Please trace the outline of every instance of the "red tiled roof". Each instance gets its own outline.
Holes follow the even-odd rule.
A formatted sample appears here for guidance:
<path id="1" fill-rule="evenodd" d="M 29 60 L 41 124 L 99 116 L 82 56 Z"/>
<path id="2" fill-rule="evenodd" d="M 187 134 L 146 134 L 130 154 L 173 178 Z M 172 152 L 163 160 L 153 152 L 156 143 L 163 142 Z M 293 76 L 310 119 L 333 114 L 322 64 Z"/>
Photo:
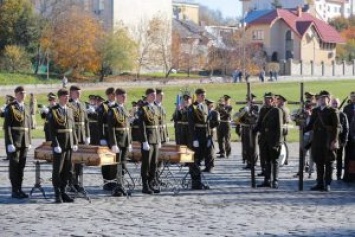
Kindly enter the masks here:
<path id="1" fill-rule="evenodd" d="M 248 24 L 251 25 L 267 24 L 271 25 L 274 24 L 277 20 L 282 19 L 291 29 L 293 31 L 301 37 L 305 34 L 309 27 L 312 25 L 314 26 L 319 36 L 323 42 L 332 43 L 345 43 L 345 41 L 337 31 L 331 26 L 325 22 L 315 17 L 308 13 L 302 12 L 301 16 L 298 16 L 297 10 L 276 9 L 271 12 L 256 19 Z"/>

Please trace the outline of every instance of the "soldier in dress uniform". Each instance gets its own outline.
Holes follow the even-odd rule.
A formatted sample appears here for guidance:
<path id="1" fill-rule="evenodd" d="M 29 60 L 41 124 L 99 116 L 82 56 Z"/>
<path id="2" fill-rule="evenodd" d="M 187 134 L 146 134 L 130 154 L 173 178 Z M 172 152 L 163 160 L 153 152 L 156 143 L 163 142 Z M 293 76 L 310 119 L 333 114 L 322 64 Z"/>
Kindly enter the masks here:
<path id="1" fill-rule="evenodd" d="M 86 110 L 88 118 L 89 123 L 90 137 L 91 139 L 90 144 L 93 145 L 99 145 L 100 138 L 98 132 L 98 114 L 96 110 L 97 108 L 97 96 L 95 95 L 89 95 L 89 103 L 86 104 Z"/>
<path id="2" fill-rule="evenodd" d="M 254 159 L 254 163 L 255 165 L 258 157 L 257 152 L 257 134 L 253 132 L 256 126 L 259 111 L 259 107 L 253 103 L 256 96 L 253 94 L 251 94 L 251 101 L 247 102 L 246 106 L 240 109 L 239 115 L 240 117 L 236 127 L 236 130 L 241 139 L 242 149 L 242 154 L 243 160 L 246 164 L 245 169 L 251 169 L 252 160 Z M 248 101 L 248 96 L 246 96 L 246 100 Z"/>
<path id="3" fill-rule="evenodd" d="M 206 154 L 207 153 L 205 161 L 205 169 L 201 172 L 206 172 L 213 173 L 215 156 L 214 143 L 213 139 L 215 135 L 216 131 L 216 128 L 219 126 L 220 122 L 220 116 L 217 110 L 214 109 L 214 101 L 207 99 L 206 100 L 206 104 L 208 108 L 207 125 L 208 131 L 207 150 Z"/>
<path id="4" fill-rule="evenodd" d="M 69 100 L 69 92 L 64 88 L 59 90 L 57 94 L 59 99 L 59 103 L 53 106 L 48 113 L 48 122 L 50 126 L 52 138 L 53 158 L 52 181 L 55 194 L 55 203 L 74 202 L 72 198 L 65 193 L 65 189 L 71 177 L 70 173 L 72 165 L 71 160 L 72 152 L 78 151 L 78 142 L 76 134 L 74 131 L 75 129 L 73 110 L 67 105 Z"/>
<path id="5" fill-rule="evenodd" d="M 107 118 L 108 124 L 109 141 L 108 142 L 112 152 L 116 153 L 117 171 L 116 178 L 116 182 L 117 184 L 111 195 L 119 197 L 127 195 L 123 186 L 123 167 L 126 161 L 128 153 L 132 150 L 131 142 L 130 125 L 129 121 L 130 117 L 129 111 L 124 107 L 127 99 L 127 95 L 124 89 L 119 88 L 115 90 L 117 105 L 110 108 L 108 114 Z"/>
<path id="6" fill-rule="evenodd" d="M 345 147 L 344 169 L 343 181 L 348 182 L 355 181 L 355 171 L 350 169 L 352 166 L 350 164 L 354 162 L 355 158 L 355 91 L 354 91 L 350 93 L 350 102 L 344 107 L 343 111 L 346 115 L 348 119 L 349 126 L 348 141 Z"/>
<path id="7" fill-rule="evenodd" d="M 332 175 L 334 166 L 334 162 L 336 158 L 336 150 L 338 147 L 338 138 L 340 125 L 339 120 L 339 115 L 337 111 L 329 106 L 330 100 L 330 93 L 327 91 L 321 91 L 319 94 L 319 106 L 313 109 L 309 124 L 305 127 L 304 132 L 308 131 L 313 130 L 313 138 L 311 148 L 312 155 L 316 164 L 317 174 L 317 184 L 310 189 L 313 191 L 330 191 L 330 186 L 332 179 Z"/>
<path id="8" fill-rule="evenodd" d="M 347 116 L 345 113 L 339 110 L 340 102 L 341 101 L 337 98 L 332 98 L 331 101 L 331 107 L 335 109 L 339 114 L 339 121 L 341 126 L 338 139 L 339 145 L 336 151 L 336 167 L 337 171 L 336 172 L 337 180 L 341 180 L 342 176 L 343 162 L 344 147 L 345 147 L 348 141 L 349 127 Z"/>
<path id="9" fill-rule="evenodd" d="M 108 121 L 107 119 L 109 108 L 117 106 L 116 100 L 115 89 L 112 87 L 106 89 L 105 93 L 107 97 L 107 100 L 100 105 L 97 110 L 98 116 L 98 134 L 100 138 L 100 145 L 103 146 L 108 146 L 109 135 L 108 130 Z M 111 182 L 106 182 L 105 180 L 109 181 L 110 180 L 114 180 L 116 179 L 117 169 L 117 165 L 108 165 L 106 166 L 102 166 L 101 170 L 104 181 L 104 184 L 103 189 L 107 191 L 111 191 L 115 189 L 115 183 Z"/>
<path id="10" fill-rule="evenodd" d="M 76 134 L 78 140 L 78 144 L 82 144 L 89 145 L 90 143 L 90 134 L 88 117 L 86 112 L 85 103 L 80 101 L 81 91 L 80 87 L 74 85 L 70 87 L 70 98 L 68 106 L 73 110 L 74 122 L 74 131 Z M 82 182 L 83 170 L 83 164 L 72 164 L 72 170 L 71 185 L 77 190 L 75 191 L 83 192 L 84 190 Z M 79 176 L 80 178 L 82 180 L 79 180 Z"/>
<path id="11" fill-rule="evenodd" d="M 14 97 L 10 95 L 6 95 L 6 99 L 5 104 L 4 106 L 0 108 L 0 117 L 3 118 L 5 117 L 5 110 L 7 105 L 11 103 L 15 100 L 15 97 Z M 7 149 L 5 149 L 6 151 L 7 156 L 6 157 L 4 160 L 9 160 L 9 158 L 8 154 Z"/>
<path id="12" fill-rule="evenodd" d="M 260 135 L 263 139 L 262 149 L 263 155 L 265 159 L 265 169 L 264 182 L 257 187 L 267 187 L 278 188 L 279 159 L 281 148 L 284 141 L 284 133 L 283 129 L 284 119 L 283 120 L 284 115 L 282 110 L 277 106 L 273 106 L 264 116 L 261 125 Z M 271 99 L 274 100 L 274 97 Z"/>
<path id="13" fill-rule="evenodd" d="M 48 106 L 43 106 L 40 111 L 41 118 L 44 119 L 44 126 L 45 140 L 48 141 L 52 141 L 51 134 L 51 130 L 50 125 L 48 120 L 48 116 L 51 108 L 55 106 L 57 103 L 57 97 L 54 93 L 50 92 L 51 93 L 48 93 L 47 97 L 49 104 Z"/>
<path id="14" fill-rule="evenodd" d="M 206 91 L 200 88 L 195 91 L 196 100 L 193 104 L 189 106 L 188 110 L 188 114 L 189 132 L 191 138 L 193 139 L 192 148 L 195 152 L 194 157 L 194 163 L 190 165 L 190 173 L 192 181 L 192 189 L 203 189 L 208 188 L 201 182 L 201 173 L 200 166 L 202 160 L 206 160 L 207 152 L 208 130 L 207 123 L 208 109 L 206 103 L 205 105 Z"/>
<path id="15" fill-rule="evenodd" d="M 156 181 L 156 175 L 159 152 L 161 145 L 159 114 L 157 106 L 155 105 L 156 95 L 156 91 L 152 88 L 148 88 L 146 91 L 146 102 L 139 111 L 139 126 L 142 135 L 141 139 L 142 150 L 141 148 L 142 155 L 142 159 L 141 172 L 142 182 L 143 186 L 142 193 L 149 194 L 156 193 L 160 193 L 160 190 L 155 187 Z"/>
<path id="16" fill-rule="evenodd" d="M 261 171 L 261 173 L 257 175 L 260 176 L 264 176 L 265 174 L 265 162 L 266 158 L 265 155 L 267 152 L 267 138 L 265 137 L 265 133 L 261 132 L 264 130 L 263 125 L 263 121 L 265 116 L 274 106 L 274 94 L 270 92 L 264 94 L 264 104 L 261 108 L 259 114 L 256 127 L 254 129 L 254 133 L 260 132 L 259 133 L 258 140 L 260 161 Z"/>
<path id="17" fill-rule="evenodd" d="M 220 116 L 220 124 L 217 130 L 218 141 L 219 147 L 219 154 L 220 154 L 219 158 L 225 158 L 230 156 L 231 152 L 231 123 L 232 111 L 233 111 L 232 107 L 230 103 L 231 98 L 229 95 L 225 95 L 222 97 L 223 101 L 218 107 L 217 111 L 219 112 Z"/>
<path id="18" fill-rule="evenodd" d="M 190 95 L 189 94 L 185 94 L 184 96 L 183 94 L 183 101 L 181 107 L 176 113 L 177 128 L 179 129 L 178 133 L 179 135 L 178 139 L 179 143 L 176 143 L 180 145 L 185 145 L 191 148 L 192 148 L 192 144 L 193 140 L 190 136 L 188 120 L 188 110 L 192 103 L 192 99 Z"/>
<path id="19" fill-rule="evenodd" d="M 22 185 L 28 149 L 31 147 L 31 124 L 32 126 L 30 110 L 24 103 L 26 92 L 23 86 L 19 86 L 14 89 L 15 95 L 15 101 L 7 105 L 4 112 L 5 116 L 4 122 L 5 140 L 5 144 L 10 162 L 9 167 L 9 175 L 11 183 L 12 189 L 12 198 L 22 199 L 23 198 L 28 198 L 27 194 L 23 192 Z"/>

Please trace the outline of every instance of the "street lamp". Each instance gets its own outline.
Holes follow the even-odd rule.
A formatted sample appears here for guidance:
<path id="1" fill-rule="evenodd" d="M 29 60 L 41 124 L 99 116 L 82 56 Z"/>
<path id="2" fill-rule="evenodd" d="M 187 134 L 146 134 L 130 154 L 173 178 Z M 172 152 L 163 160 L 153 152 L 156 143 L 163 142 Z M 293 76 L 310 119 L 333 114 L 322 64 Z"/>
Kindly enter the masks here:
<path id="1" fill-rule="evenodd" d="M 246 47 L 245 36 L 247 23 L 245 22 L 245 18 L 244 16 L 243 22 L 239 23 L 239 27 L 243 29 L 242 36 L 243 53 L 242 65 L 242 69 L 245 80 L 246 80 Z"/>

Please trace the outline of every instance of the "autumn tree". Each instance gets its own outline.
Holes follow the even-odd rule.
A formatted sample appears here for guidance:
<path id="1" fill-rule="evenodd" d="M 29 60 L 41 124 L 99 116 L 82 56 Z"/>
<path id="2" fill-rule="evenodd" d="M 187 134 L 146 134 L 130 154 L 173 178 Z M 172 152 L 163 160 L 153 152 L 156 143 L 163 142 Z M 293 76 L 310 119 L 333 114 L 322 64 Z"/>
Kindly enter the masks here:
<path id="1" fill-rule="evenodd" d="M 29 59 L 28 55 L 24 47 L 19 46 L 15 45 L 6 45 L 4 51 L 3 56 L 1 62 L 2 68 L 6 70 L 6 71 L 15 72 L 28 72 L 31 68 L 31 63 Z"/>
<path id="2" fill-rule="evenodd" d="M 81 73 L 85 71 L 94 72 L 98 71 L 100 67 L 100 59 L 98 49 L 98 41 L 102 38 L 103 32 L 102 28 L 97 20 L 89 13 L 84 11 L 80 7 L 72 6 L 66 11 L 62 13 L 48 25 L 42 36 L 41 43 L 44 51 L 49 51 L 50 57 L 63 71 L 72 70 L 74 78 L 76 77 Z"/>
<path id="3" fill-rule="evenodd" d="M 342 37 L 346 40 L 346 44 L 338 44 L 336 49 L 337 51 L 337 57 L 338 59 L 351 61 L 351 60 L 355 59 L 355 26 L 352 26 L 342 32 L 341 33 Z"/>
<path id="4" fill-rule="evenodd" d="M 104 77 L 108 75 L 112 70 L 116 71 L 133 70 L 137 51 L 137 44 L 130 36 L 127 29 L 121 25 L 117 27 L 113 33 L 106 33 L 99 45 L 100 59 L 100 67 L 99 71 L 100 77 L 100 81 L 103 81 Z"/>

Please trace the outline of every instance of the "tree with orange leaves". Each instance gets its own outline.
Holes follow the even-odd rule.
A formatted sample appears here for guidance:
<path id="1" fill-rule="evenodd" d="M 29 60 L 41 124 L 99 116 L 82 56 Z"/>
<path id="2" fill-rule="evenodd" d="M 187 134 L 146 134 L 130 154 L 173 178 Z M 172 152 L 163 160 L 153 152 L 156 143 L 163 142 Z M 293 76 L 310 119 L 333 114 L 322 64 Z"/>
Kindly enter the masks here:
<path id="1" fill-rule="evenodd" d="M 41 44 L 43 51 L 47 52 L 47 62 L 50 59 L 64 71 L 71 70 L 73 77 L 77 77 L 84 72 L 96 72 L 100 67 L 100 59 L 98 51 L 98 43 L 103 35 L 103 29 L 97 20 L 88 12 L 84 11 L 76 6 L 72 6 L 66 11 L 61 13 L 47 26 L 42 35 Z"/>

